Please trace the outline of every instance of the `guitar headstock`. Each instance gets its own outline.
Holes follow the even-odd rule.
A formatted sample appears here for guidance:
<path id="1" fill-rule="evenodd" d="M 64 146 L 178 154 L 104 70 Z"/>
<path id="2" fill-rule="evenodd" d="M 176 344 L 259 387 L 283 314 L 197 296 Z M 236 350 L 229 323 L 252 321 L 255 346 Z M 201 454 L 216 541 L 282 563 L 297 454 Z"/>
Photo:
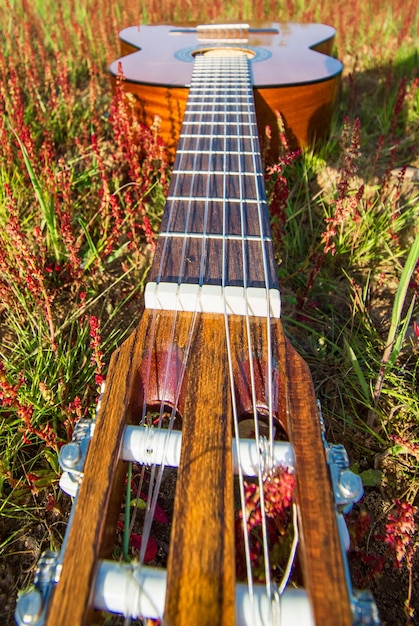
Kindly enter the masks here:
<path id="1" fill-rule="evenodd" d="M 150 618 L 163 618 L 163 623 L 176 625 L 189 624 L 192 616 L 204 624 L 272 624 L 272 605 L 283 613 L 284 624 L 294 623 L 297 614 L 299 624 L 353 624 L 353 609 L 360 611 L 347 575 L 342 514 L 362 494 L 362 486 L 354 478 L 352 493 L 343 490 L 343 475 L 347 486 L 348 470 L 342 450 L 335 452 L 325 442 L 308 368 L 285 338 L 279 320 L 272 321 L 269 332 L 265 320 L 256 317 L 249 322 L 237 316 L 204 315 L 195 320 L 193 313 L 146 312 L 138 329 L 113 357 L 95 428 L 70 444 L 84 451 L 74 464 L 75 455 L 64 447 L 60 463 L 73 479 L 75 502 L 62 554 L 51 570 L 51 555 L 45 561 L 52 575 L 45 608 L 45 625 L 88 624 L 94 608 Z M 301 588 L 282 592 L 277 598 L 266 596 L 266 585 L 259 583 L 260 573 L 252 573 L 253 601 L 244 582 L 235 583 L 236 573 L 246 579 L 246 550 L 240 537 L 240 485 L 265 485 L 270 476 L 279 476 L 278 467 L 297 478 L 294 506 L 280 524 L 294 524 L 299 536 L 298 565 L 293 576 Z M 126 466 L 122 459 L 140 462 L 158 475 L 166 467 L 179 465 L 167 570 L 146 568 L 141 557 L 138 566 L 109 562 L 115 547 L 115 533 L 126 476 Z M 278 563 L 271 562 L 271 586 L 278 575 Z M 375 624 L 373 605 L 364 604 L 372 614 L 370 624 Z M 150 505 L 157 496 L 152 490 L 146 498 Z M 256 543 L 251 539 L 252 551 L 264 540 L 261 536 Z M 231 405 L 231 384 L 238 402 Z M 233 435 L 236 411 L 238 429 Z M 228 335 L 230 357 L 227 353 L 226 331 Z M 274 548 L 269 537 L 267 552 Z M 242 426 L 247 439 L 240 440 Z"/>

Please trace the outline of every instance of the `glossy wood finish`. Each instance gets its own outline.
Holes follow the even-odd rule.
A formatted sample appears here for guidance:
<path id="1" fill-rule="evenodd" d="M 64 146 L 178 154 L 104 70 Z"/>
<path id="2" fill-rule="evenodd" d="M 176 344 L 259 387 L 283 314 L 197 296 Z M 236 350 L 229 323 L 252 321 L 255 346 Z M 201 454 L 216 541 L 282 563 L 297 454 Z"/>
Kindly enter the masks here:
<path id="1" fill-rule="evenodd" d="M 306 146 L 325 139 L 329 133 L 331 117 L 336 99 L 342 64 L 331 56 L 335 31 L 329 26 L 313 24 L 275 23 L 259 23 L 254 28 L 272 28 L 278 33 L 250 33 L 247 45 L 255 49 L 259 48 L 268 52 L 269 58 L 252 62 L 252 75 L 260 136 L 264 137 L 267 124 L 272 129 L 272 158 L 276 157 L 278 150 L 277 110 L 281 113 L 291 147 Z M 180 60 L 174 55 L 181 50 L 195 49 L 200 45 L 195 32 L 176 33 L 176 27 L 168 25 L 125 28 L 120 34 L 122 58 L 111 64 L 110 69 L 113 77 L 117 76 L 120 63 L 125 78 L 124 89 L 135 97 L 131 104 L 139 118 L 150 125 L 157 114 L 161 119 L 161 135 L 174 157 L 186 103 L 192 70 L 192 57 L 186 53 L 186 61 Z"/>
<path id="2" fill-rule="evenodd" d="M 153 364 L 161 368 L 164 378 L 168 352 L 180 354 L 188 347 L 190 358 L 179 405 L 182 410 L 183 436 L 188 443 L 183 446 L 177 488 L 169 560 L 165 618 L 167 624 L 183 624 L 198 623 L 205 626 L 234 624 L 235 588 L 234 543 L 234 509 L 230 397 L 223 316 L 199 316 L 197 321 L 192 314 L 177 315 L 165 312 L 155 314 L 146 311 L 137 330 L 112 357 L 107 385 L 87 459 L 67 545 L 60 579 L 53 594 L 46 626 L 81 626 L 92 621 L 92 600 L 98 559 L 111 557 L 124 480 L 123 465 L 118 460 L 122 434 L 125 423 L 139 422 L 143 403 L 155 403 L 160 395 L 157 383 L 150 386 L 146 376 L 148 358 L 152 356 Z M 172 358 L 173 376 L 178 377 L 177 365 Z M 221 365 L 214 370 L 214 362 Z"/>

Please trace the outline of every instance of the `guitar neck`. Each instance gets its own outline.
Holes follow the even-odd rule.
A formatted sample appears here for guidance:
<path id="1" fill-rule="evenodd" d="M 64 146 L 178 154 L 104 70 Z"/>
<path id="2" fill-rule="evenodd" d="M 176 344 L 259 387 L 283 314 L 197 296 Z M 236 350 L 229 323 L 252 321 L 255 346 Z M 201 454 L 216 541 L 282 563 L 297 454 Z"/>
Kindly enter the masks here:
<path id="1" fill-rule="evenodd" d="M 164 308 L 195 310 L 199 305 L 201 312 L 222 312 L 225 289 L 230 293 L 228 303 L 234 300 L 243 302 L 241 309 L 233 308 L 232 312 L 240 313 L 245 310 L 244 294 L 251 298 L 253 307 L 258 297 L 262 300 L 263 315 L 266 314 L 266 292 L 277 291 L 271 296 L 279 300 L 255 111 L 248 57 L 244 54 L 229 56 L 199 56 L 195 59 L 194 70 L 163 220 L 146 295 L 146 306 L 153 308 L 159 305 L 160 294 L 164 294 Z M 180 303 L 173 295 L 171 303 L 167 293 L 174 293 L 175 286 L 182 295 Z M 218 303 L 214 306 L 212 293 L 219 293 Z"/>

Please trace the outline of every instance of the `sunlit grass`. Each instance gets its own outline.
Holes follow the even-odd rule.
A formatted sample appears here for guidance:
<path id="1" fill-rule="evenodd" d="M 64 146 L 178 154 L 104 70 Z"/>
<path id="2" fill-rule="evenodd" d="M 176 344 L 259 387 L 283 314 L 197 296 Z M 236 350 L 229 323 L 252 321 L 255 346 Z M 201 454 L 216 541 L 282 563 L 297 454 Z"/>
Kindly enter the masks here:
<path id="1" fill-rule="evenodd" d="M 418 486 L 418 456 L 402 442 L 418 443 L 418 303 L 418 184 L 409 179 L 408 172 L 394 173 L 394 169 L 418 165 L 419 99 L 417 64 L 418 9 L 415 2 L 228 2 L 206 3 L 145 0 L 141 3 L 86 1 L 71 2 L 10 0 L 0 7 L 1 53 L 0 60 L 0 182 L 0 400 L 0 514 L 4 520 L 19 520 L 19 525 L 0 539 L 0 558 L 14 553 L 18 542 L 41 519 L 47 543 L 58 544 L 65 515 L 52 511 L 48 495 L 59 502 L 57 450 L 70 436 L 76 419 L 95 414 L 99 357 L 92 338 L 92 316 L 99 322 L 101 375 L 105 373 L 111 353 L 140 318 L 142 292 L 161 215 L 170 171 L 155 129 L 144 129 L 125 111 L 118 97 L 112 98 L 107 67 L 119 55 L 118 30 L 140 22 L 274 19 L 330 23 L 337 28 L 336 52 L 346 65 L 329 143 L 315 153 L 307 151 L 278 170 L 286 182 L 287 197 L 282 208 L 284 226 L 275 244 L 286 332 L 310 366 L 332 440 L 349 442 L 354 464 L 360 457 L 367 470 L 380 466 L 381 458 L 395 458 L 398 478 L 388 486 L 388 500 L 402 496 L 416 503 Z M 269 195 L 276 180 L 274 173 L 267 182 Z"/>

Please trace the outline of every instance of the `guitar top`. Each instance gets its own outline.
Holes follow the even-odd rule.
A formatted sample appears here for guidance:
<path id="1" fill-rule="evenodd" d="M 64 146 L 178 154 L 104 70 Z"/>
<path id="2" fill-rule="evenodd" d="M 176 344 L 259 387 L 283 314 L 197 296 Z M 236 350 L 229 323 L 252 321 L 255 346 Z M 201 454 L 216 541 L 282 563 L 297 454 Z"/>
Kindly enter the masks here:
<path id="1" fill-rule="evenodd" d="M 209 49 L 228 48 L 243 50 L 249 57 L 260 138 L 264 136 L 267 125 L 271 130 L 270 155 L 274 161 L 279 153 L 280 134 L 278 128 L 278 112 L 286 132 L 287 143 L 291 149 L 315 145 L 328 137 L 342 70 L 342 63 L 332 56 L 335 29 L 327 25 L 263 22 L 251 26 L 241 25 L 234 31 L 212 26 L 199 27 L 166 25 L 130 27 L 120 31 L 121 57 L 110 65 L 110 70 L 114 83 L 117 76 L 123 74 L 123 90 L 134 96 L 135 103 L 129 102 L 141 122 L 151 126 L 156 115 L 160 118 L 160 133 L 169 150 L 169 154 L 174 158 L 186 104 L 195 56 Z"/>
<path id="2" fill-rule="evenodd" d="M 192 74 L 194 56 L 201 50 L 221 45 L 245 50 L 249 53 L 252 69 L 252 81 L 255 88 L 304 85 L 316 83 L 328 80 L 340 74 L 342 70 L 341 61 L 327 55 L 331 52 L 335 31 L 331 26 L 318 24 L 278 23 L 268 22 L 249 28 L 245 37 L 240 32 L 236 38 L 229 33 L 223 40 L 222 29 L 215 30 L 212 37 L 210 33 L 201 34 L 196 28 L 167 25 L 132 27 L 126 28 L 119 33 L 123 52 L 128 55 L 121 62 L 124 77 L 128 82 L 173 87 L 189 87 Z M 117 75 L 119 60 L 110 65 L 111 74 Z"/>

